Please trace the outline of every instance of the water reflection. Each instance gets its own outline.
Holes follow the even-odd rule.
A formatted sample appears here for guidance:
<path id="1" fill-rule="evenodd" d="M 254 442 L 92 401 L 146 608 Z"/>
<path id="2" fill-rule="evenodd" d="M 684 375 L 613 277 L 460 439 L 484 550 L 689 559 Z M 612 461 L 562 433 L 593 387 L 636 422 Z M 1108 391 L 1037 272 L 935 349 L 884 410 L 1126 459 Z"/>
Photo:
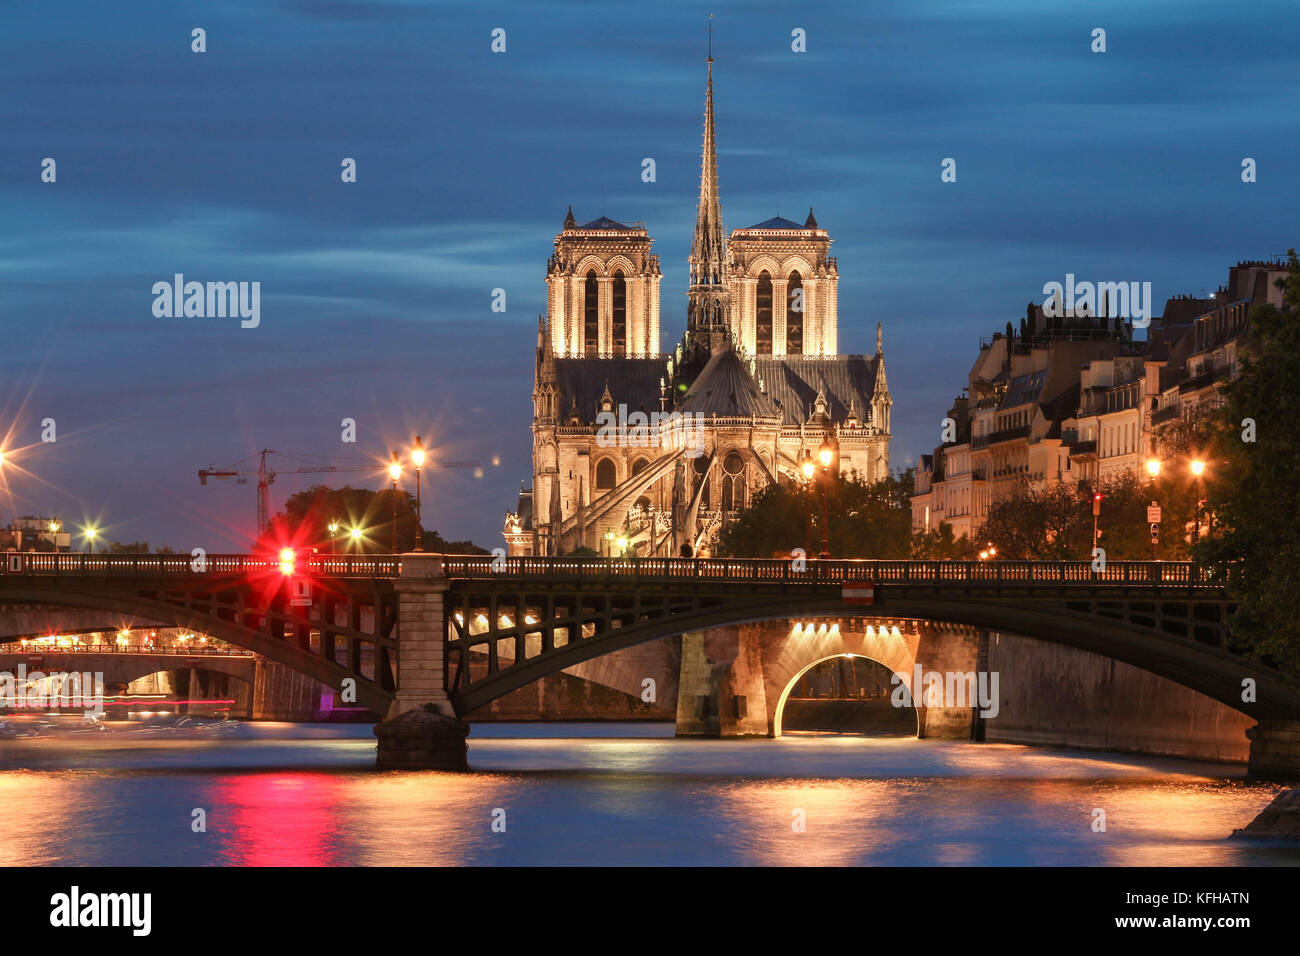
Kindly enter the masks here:
<path id="1" fill-rule="evenodd" d="M 497 726 L 471 736 L 471 774 L 375 772 L 369 727 L 247 725 L 221 737 L 152 739 L 58 738 L 6 740 L 0 753 L 0 864 L 289 865 L 625 864 L 830 865 L 1074 864 L 1097 865 L 1300 863 L 1300 849 L 1243 845 L 1224 839 L 1268 804 L 1279 787 L 1245 782 L 1222 766 L 1171 760 L 914 739 L 816 737 L 734 741 L 672 740 L 670 728 L 601 726 L 599 738 L 560 737 L 575 728 Z M 207 833 L 191 831 L 194 807 L 207 813 Z M 1105 809 L 1107 831 L 1093 832 L 1092 811 Z M 505 831 L 492 831 L 493 811 L 504 811 Z M 803 832 L 791 826 L 802 811 Z"/>

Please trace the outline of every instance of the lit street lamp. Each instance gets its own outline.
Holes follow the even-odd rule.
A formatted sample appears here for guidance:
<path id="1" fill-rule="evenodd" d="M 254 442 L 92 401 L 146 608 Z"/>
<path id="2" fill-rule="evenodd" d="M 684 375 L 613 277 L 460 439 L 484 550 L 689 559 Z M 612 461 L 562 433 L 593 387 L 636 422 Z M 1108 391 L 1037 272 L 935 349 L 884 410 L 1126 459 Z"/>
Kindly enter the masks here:
<path id="1" fill-rule="evenodd" d="M 83 535 L 87 542 L 90 554 L 94 554 L 94 542 L 97 535 L 97 530 L 93 526 L 84 528 Z"/>
<path id="2" fill-rule="evenodd" d="M 388 469 L 392 484 L 393 525 L 392 530 L 392 553 L 397 554 L 397 487 L 402 471 L 397 452 L 394 449 Z"/>
<path id="3" fill-rule="evenodd" d="M 820 558 L 829 559 L 829 543 L 828 490 L 830 477 L 829 468 L 833 460 L 834 452 L 827 438 L 819 448 L 818 457 L 822 467 L 822 483 L 824 511 L 823 516 L 823 546 Z"/>
<path id="4" fill-rule="evenodd" d="M 415 541 L 414 552 L 422 552 L 422 537 L 421 494 L 420 480 L 421 468 L 425 460 L 425 451 L 422 445 L 421 438 L 418 434 L 411 455 L 415 468 L 417 483 L 417 496 L 415 514 L 416 518 Z"/>
<path id="5" fill-rule="evenodd" d="M 1196 502 L 1194 514 L 1194 525 L 1192 541 L 1193 546 L 1199 543 L 1200 533 L 1200 515 L 1202 503 L 1203 483 L 1203 474 L 1205 467 L 1205 462 L 1200 459 L 1195 459 L 1190 464 L 1191 470 L 1196 479 Z"/>
<path id="6" fill-rule="evenodd" d="M 809 501 L 809 491 L 816 467 L 809 451 L 805 449 L 804 454 L 799 466 L 804 478 L 804 499 L 806 523 L 805 546 L 805 555 L 811 550 L 811 505 Z"/>
<path id="7" fill-rule="evenodd" d="M 1154 561 L 1158 560 L 1159 520 L 1160 511 L 1158 502 L 1155 496 L 1156 491 L 1155 482 L 1161 471 L 1161 462 L 1155 458 L 1147 459 L 1145 467 L 1150 478 L 1150 487 L 1152 495 L 1152 500 L 1148 510 L 1148 519 L 1150 524 L 1151 560 Z"/>
<path id="8" fill-rule="evenodd" d="M 330 536 L 331 554 L 336 554 L 336 545 L 337 535 L 339 528 L 339 524 L 337 520 L 331 520 L 328 525 L 328 529 Z"/>

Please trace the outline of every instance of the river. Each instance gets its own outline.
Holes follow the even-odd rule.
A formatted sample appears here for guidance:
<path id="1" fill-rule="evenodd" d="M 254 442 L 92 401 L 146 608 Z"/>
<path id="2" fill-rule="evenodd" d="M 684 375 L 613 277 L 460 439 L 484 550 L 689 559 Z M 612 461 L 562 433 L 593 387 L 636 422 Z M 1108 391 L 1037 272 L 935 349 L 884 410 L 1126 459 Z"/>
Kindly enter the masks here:
<path id="1" fill-rule="evenodd" d="M 1300 848 L 1227 840 L 1270 802 L 1280 786 L 1247 781 L 1237 768 L 1185 760 L 899 737 L 788 736 L 780 739 L 677 740 L 667 724 L 475 724 L 470 740 L 471 774 L 376 772 L 370 726 L 261 723 L 82 733 L 56 728 L 40 735 L 0 740 L 0 865 L 511 865 L 551 864 L 892 865 L 1300 865 Z M 1105 832 L 1094 830 L 1097 809 L 1105 812 Z M 207 830 L 194 832 L 199 809 Z"/>

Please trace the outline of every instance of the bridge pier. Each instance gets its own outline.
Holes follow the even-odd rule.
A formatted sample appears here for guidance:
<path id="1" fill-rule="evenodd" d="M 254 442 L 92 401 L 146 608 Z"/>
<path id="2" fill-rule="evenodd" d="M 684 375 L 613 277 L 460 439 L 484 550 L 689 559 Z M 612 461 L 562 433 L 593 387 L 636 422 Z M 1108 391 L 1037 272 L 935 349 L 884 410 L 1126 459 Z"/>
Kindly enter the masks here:
<path id="1" fill-rule="evenodd" d="M 1248 771 L 1251 776 L 1271 780 L 1300 780 L 1300 720 L 1261 720 L 1257 725 L 1245 731 L 1250 743 Z"/>
<path id="2" fill-rule="evenodd" d="M 683 633 L 677 704 L 676 736 L 740 737 L 769 735 L 761 637 L 754 629 L 732 625 Z"/>
<path id="3" fill-rule="evenodd" d="M 401 577 L 393 584 L 398 597 L 398 639 L 396 695 L 385 719 L 373 729 L 378 740 L 376 766 L 380 769 L 415 769 L 466 770 L 468 724 L 457 718 L 446 690 L 446 620 L 444 599 L 448 586 L 441 555 L 414 553 L 401 555 Z"/>

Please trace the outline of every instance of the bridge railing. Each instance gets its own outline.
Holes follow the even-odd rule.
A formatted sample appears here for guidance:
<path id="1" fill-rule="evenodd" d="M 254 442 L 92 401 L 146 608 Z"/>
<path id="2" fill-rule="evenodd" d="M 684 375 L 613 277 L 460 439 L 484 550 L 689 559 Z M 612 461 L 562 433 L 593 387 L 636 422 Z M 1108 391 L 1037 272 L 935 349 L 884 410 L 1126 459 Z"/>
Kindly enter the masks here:
<path id="1" fill-rule="evenodd" d="M 1185 561 L 1110 561 L 1099 571 L 1088 561 L 932 561 L 910 560 L 823 560 L 811 558 L 797 564 L 787 559 L 540 557 L 499 558 L 488 555 L 442 555 L 445 571 L 450 578 L 489 579 L 505 576 L 567 580 L 620 579 L 673 581 L 690 580 L 792 584 L 929 583 L 1052 585 L 1110 585 L 1222 586 L 1228 577 Z M 279 556 L 263 554 L 209 554 L 203 558 L 202 571 L 196 570 L 196 559 L 186 555 L 157 555 L 5 552 L 0 575 L 71 575 L 187 578 L 191 577 L 280 574 Z M 298 572 L 320 577 L 393 578 L 400 576 L 401 555 L 328 555 L 299 552 Z"/>
<path id="2" fill-rule="evenodd" d="M 279 555 L 261 554 L 205 554 L 201 560 L 189 555 L 54 553 L 8 552 L 0 556 L 0 574 L 177 577 L 255 575 L 280 573 Z M 329 555 L 299 552 L 296 565 L 308 574 L 329 577 L 394 578 L 400 573 L 400 555 Z"/>
<path id="3" fill-rule="evenodd" d="M 0 654 L 50 656 L 68 654 L 129 655 L 179 656 L 186 657 L 209 656 L 232 657 L 253 657 L 253 652 L 237 647 L 208 647 L 178 648 L 169 646 L 161 647 L 148 647 L 140 645 L 84 644 L 64 646 L 28 644 L 24 645 L 18 642 L 0 643 Z"/>
<path id="4" fill-rule="evenodd" d="M 774 582 L 794 584 L 925 583 L 1080 585 L 1189 585 L 1222 586 L 1224 579 L 1188 562 L 1113 561 L 1096 571 L 1090 561 L 1003 561 L 807 560 L 801 565 L 782 559 L 599 558 L 595 557 L 514 557 L 505 559 L 474 555 L 445 555 L 443 568 L 451 578 L 490 579 L 504 576 L 564 579 L 705 580 L 735 582 Z"/>

